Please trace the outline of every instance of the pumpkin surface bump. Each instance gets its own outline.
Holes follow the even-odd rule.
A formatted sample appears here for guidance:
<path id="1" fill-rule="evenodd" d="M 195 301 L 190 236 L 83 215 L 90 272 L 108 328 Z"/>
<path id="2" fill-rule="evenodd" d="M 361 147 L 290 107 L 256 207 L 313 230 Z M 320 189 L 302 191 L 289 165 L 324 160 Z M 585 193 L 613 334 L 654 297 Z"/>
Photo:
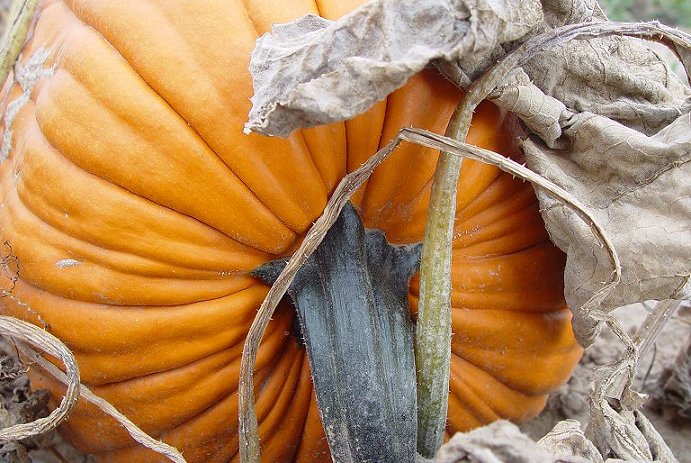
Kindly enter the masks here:
<path id="1" fill-rule="evenodd" d="M 64 341 L 77 356 L 83 382 L 150 434 L 180 449 L 189 462 L 238 461 L 237 387 L 243 339 L 269 287 L 249 274 L 264 263 L 290 254 L 323 209 L 337 183 L 407 125 L 443 133 L 461 93 L 433 71 L 425 71 L 363 115 L 346 122 L 299 131 L 284 139 L 241 134 L 253 91 L 247 64 L 256 39 L 274 24 L 312 13 L 335 19 L 364 1 L 250 0 L 53 0 L 43 2 L 13 77 L 2 87 L 2 125 L 10 156 L 0 164 L 0 242 L 7 242 L 19 264 L 17 279 L 3 275 L 2 286 L 12 294 L 2 300 L 2 312 L 40 325 Z M 540 412 L 549 392 L 567 380 L 582 352 L 572 336 L 569 312 L 563 300 L 563 254 L 549 242 L 531 186 L 493 167 L 465 160 L 459 184 L 453 255 L 453 330 L 448 432 L 466 430 L 500 418 L 524 420 Z M 331 461 L 316 406 L 306 352 L 293 333 L 294 310 L 286 303 L 279 308 L 261 344 L 254 375 L 263 461 Z M 432 177 L 439 153 L 406 143 L 382 164 L 352 200 L 367 228 L 381 229 L 392 244 L 408 244 L 422 241 Z M 78 448 L 108 462 L 167 461 L 135 443 L 115 421 L 82 401 L 60 430 Z M 511 156 L 519 156 L 504 118 L 494 106 L 482 104 L 474 120 L 468 142 Z M 45 373 L 31 369 L 33 387 L 50 389 L 57 404 L 64 388 Z M 420 281 L 413 276 L 408 297 L 414 317 Z M 37 63 L 42 72 L 29 86 L 21 75 Z"/>

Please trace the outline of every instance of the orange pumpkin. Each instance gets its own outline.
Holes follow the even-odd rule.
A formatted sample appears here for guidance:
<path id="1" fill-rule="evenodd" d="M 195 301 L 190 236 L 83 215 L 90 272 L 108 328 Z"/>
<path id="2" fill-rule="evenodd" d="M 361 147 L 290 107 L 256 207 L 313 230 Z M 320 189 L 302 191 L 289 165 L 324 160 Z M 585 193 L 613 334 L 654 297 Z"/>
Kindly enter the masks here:
<path id="1" fill-rule="evenodd" d="M 433 71 L 425 71 L 365 114 L 350 121 L 296 132 L 286 139 L 242 135 L 252 89 L 247 63 L 257 37 L 275 24 L 312 12 L 333 20 L 364 1 L 360 0 L 203 1 L 121 0 L 57 0 L 43 3 L 18 68 L 45 50 L 44 74 L 29 88 L 8 80 L 2 94 L 3 127 L 10 157 L 0 165 L 1 192 L 0 232 L 19 262 L 19 277 L 2 311 L 44 327 L 74 350 L 84 382 L 147 432 L 179 448 L 190 462 L 237 461 L 237 385 L 241 352 L 247 330 L 268 288 L 248 273 L 263 263 L 291 253 L 324 207 L 336 184 L 406 125 L 442 132 L 461 94 Z M 563 299 L 563 254 L 549 242 L 531 186 L 489 166 L 465 160 L 459 186 L 453 255 L 453 330 L 448 432 L 467 430 L 502 417 L 521 421 L 540 412 L 548 393 L 567 379 L 582 352 L 571 334 L 570 316 Z M 329 461 L 304 350 L 290 332 L 294 311 L 285 303 L 271 322 L 258 356 L 255 379 L 259 427 L 264 461 Z M 438 154 L 406 143 L 379 168 L 352 200 L 368 228 L 382 229 L 391 243 L 413 243 L 422 239 L 432 176 Z M 82 402 L 60 429 L 79 449 L 111 462 L 165 461 L 134 443 L 115 421 Z M 469 142 L 512 156 L 519 156 L 497 108 L 484 103 L 475 116 Z M 50 388 L 57 402 L 63 388 L 49 376 L 33 370 L 34 386 Z M 410 300 L 414 311 L 418 288 L 417 276 L 410 284 Z M 31 98 L 21 104 L 23 91 Z"/>

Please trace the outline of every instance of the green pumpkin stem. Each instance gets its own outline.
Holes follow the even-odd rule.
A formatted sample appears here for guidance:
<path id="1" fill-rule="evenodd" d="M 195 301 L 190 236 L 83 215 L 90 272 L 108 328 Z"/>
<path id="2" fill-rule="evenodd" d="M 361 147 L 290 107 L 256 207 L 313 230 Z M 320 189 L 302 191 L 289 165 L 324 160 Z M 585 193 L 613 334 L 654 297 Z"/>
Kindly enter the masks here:
<path id="1" fill-rule="evenodd" d="M 463 158 L 442 151 L 439 159 L 433 182 L 421 258 L 420 291 L 415 347 L 418 400 L 418 425 L 417 450 L 423 457 L 433 458 L 443 439 L 447 414 L 451 348 L 451 254 L 456 206 L 457 187 Z M 470 126 L 473 112 L 482 99 L 472 98 L 469 92 L 457 107 L 447 127 L 446 136 L 465 142 Z"/>

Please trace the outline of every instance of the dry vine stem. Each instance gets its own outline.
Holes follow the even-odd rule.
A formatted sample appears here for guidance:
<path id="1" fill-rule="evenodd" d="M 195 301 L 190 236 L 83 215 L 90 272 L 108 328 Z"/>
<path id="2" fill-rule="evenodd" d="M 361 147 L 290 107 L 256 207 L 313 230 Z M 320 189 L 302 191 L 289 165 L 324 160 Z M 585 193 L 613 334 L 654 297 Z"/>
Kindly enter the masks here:
<path id="1" fill-rule="evenodd" d="M 176 463 L 186 463 L 186 461 L 180 452 L 176 448 L 155 439 L 148 435 L 121 413 L 110 403 L 94 394 L 85 386 L 79 383 L 78 377 L 76 381 L 79 391 L 79 395 L 83 398 L 95 405 L 104 412 L 118 421 L 127 431 L 135 441 L 152 450 L 167 457 L 167 458 Z M 62 382 L 68 385 L 68 387 L 73 386 L 75 382 L 63 372 L 54 365 L 40 356 L 40 353 L 23 343 L 18 345 L 19 349 L 46 371 Z M 64 349 L 68 348 L 63 345 Z"/>
<path id="2" fill-rule="evenodd" d="M 621 398 L 627 387 L 632 384 L 640 358 L 644 356 L 652 347 L 657 339 L 666 323 L 672 318 L 681 305 L 681 302 L 676 300 L 666 300 L 658 303 L 654 309 L 649 313 L 632 340 L 623 330 L 617 330 L 610 325 L 610 328 L 621 338 L 622 331 L 629 339 L 621 339 L 626 346 L 631 358 L 629 363 L 625 357 L 619 361 L 615 370 L 613 377 L 621 378 L 612 383 L 611 389 L 601 391 L 616 399 Z M 625 370 L 626 376 L 620 377 L 618 376 L 624 372 L 622 368 Z"/>
<path id="3" fill-rule="evenodd" d="M 5 35 L 0 54 L 0 82 L 4 83 L 7 77 L 22 49 L 38 2 L 38 0 L 20 0 L 20 5 L 10 27 Z M 12 4 L 12 10 L 17 10 L 17 0 Z"/>
<path id="4" fill-rule="evenodd" d="M 30 323 L 21 321 L 12 317 L 0 316 L 0 334 L 35 345 L 62 361 L 66 368 L 68 374 L 63 374 L 66 380 L 67 390 L 59 406 L 46 417 L 38 419 L 29 423 L 21 423 L 0 430 L 0 441 L 16 441 L 48 432 L 52 430 L 67 417 L 70 412 L 76 405 L 80 390 L 80 383 L 79 370 L 75 359 L 70 350 L 59 340 L 49 333 Z"/>
<path id="5" fill-rule="evenodd" d="M 0 334 L 8 336 L 16 340 L 19 350 L 42 368 L 67 386 L 66 392 L 59 406 L 45 418 L 40 418 L 32 422 L 14 425 L 0 430 L 0 441 L 16 441 L 48 432 L 57 427 L 69 414 L 76 405 L 80 396 L 92 403 L 114 418 L 125 428 L 135 441 L 167 457 L 175 463 L 186 463 L 181 454 L 174 448 L 147 435 L 126 417 L 115 409 L 111 404 L 89 391 L 80 381 L 78 366 L 72 353 L 60 340 L 35 325 L 17 319 L 13 317 L 0 316 Z M 52 363 L 42 357 L 40 353 L 26 343 L 32 344 L 51 355 L 61 359 L 66 367 L 67 373 L 63 372 Z"/>

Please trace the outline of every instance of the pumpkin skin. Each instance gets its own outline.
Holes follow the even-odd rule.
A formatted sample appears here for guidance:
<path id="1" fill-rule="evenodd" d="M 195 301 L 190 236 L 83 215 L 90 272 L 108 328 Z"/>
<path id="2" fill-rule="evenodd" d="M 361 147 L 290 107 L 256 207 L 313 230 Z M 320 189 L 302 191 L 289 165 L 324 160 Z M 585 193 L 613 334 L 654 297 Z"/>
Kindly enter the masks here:
<path id="1" fill-rule="evenodd" d="M 8 242 L 19 263 L 19 280 L 2 282 L 13 294 L 3 300 L 3 312 L 33 322 L 61 338 L 76 354 L 83 382 L 149 433 L 179 448 L 190 462 L 237 461 L 237 386 L 242 345 L 253 318 L 269 288 L 248 274 L 264 262 L 290 254 L 322 210 L 335 185 L 405 126 L 413 125 L 442 133 L 461 94 L 433 71 L 422 72 L 383 102 L 351 121 L 295 132 L 288 140 L 241 134 L 253 88 L 247 67 L 255 39 L 272 25 L 312 12 L 334 20 L 363 1 L 238 1 L 68 0 L 44 2 L 19 66 L 42 48 L 49 52 L 44 66 L 54 72 L 34 85 L 29 100 L 11 122 L 11 157 L 0 165 L 0 240 Z M 549 242 L 531 186 L 487 165 L 465 160 L 459 186 L 453 255 L 453 330 L 448 433 L 466 430 L 503 417 L 518 421 L 534 416 L 543 408 L 547 394 L 568 378 L 582 352 L 572 336 L 569 313 L 563 299 L 563 254 Z M 258 356 L 254 378 L 263 461 L 330 461 L 316 405 L 305 351 L 291 333 L 294 311 L 283 304 L 270 324 Z M 367 227 L 382 229 L 392 244 L 421 241 L 437 153 L 406 143 L 381 166 L 353 199 Z M 136 444 L 116 422 L 82 401 L 60 430 L 74 445 L 106 462 L 167 461 Z M 483 103 L 474 120 L 468 142 L 513 156 L 519 156 L 498 109 Z M 57 403 L 64 388 L 46 374 L 32 370 L 33 386 L 49 388 Z M 22 88 L 10 80 L 3 88 L 2 111 L 21 96 Z M 414 277 L 409 298 L 414 316 L 419 285 Z"/>

